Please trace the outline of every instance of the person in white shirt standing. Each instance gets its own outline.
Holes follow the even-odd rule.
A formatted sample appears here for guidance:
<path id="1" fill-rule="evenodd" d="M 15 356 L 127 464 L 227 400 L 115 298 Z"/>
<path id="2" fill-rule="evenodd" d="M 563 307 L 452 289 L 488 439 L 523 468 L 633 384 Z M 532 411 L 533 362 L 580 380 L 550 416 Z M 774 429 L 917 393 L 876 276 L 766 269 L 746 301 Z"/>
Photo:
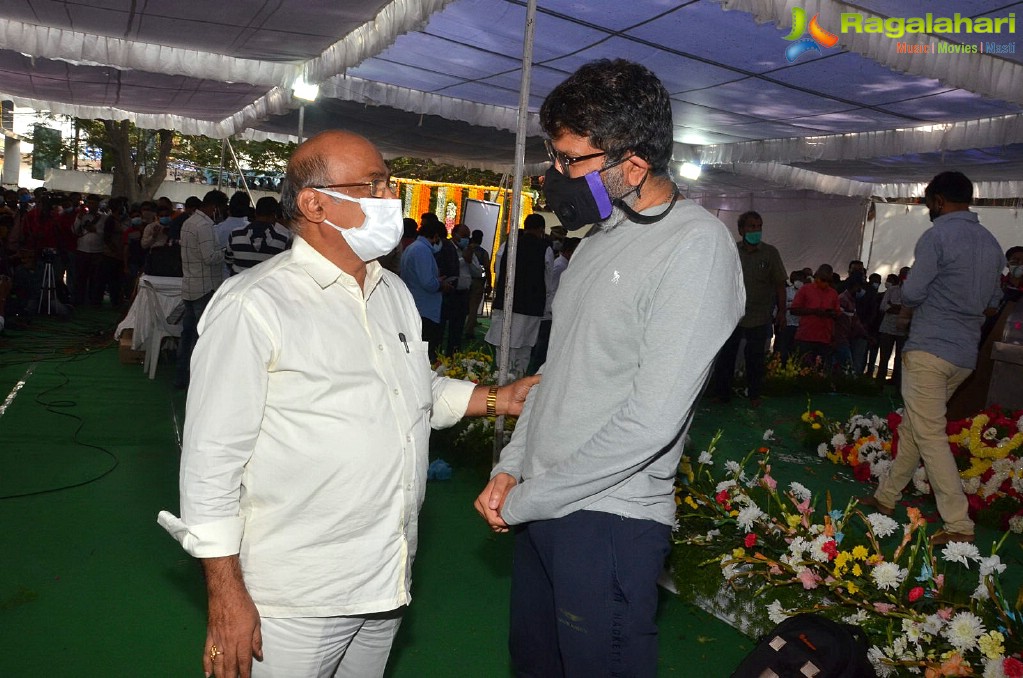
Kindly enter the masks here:
<path id="1" fill-rule="evenodd" d="M 181 519 L 162 511 L 158 520 L 204 566 L 209 608 L 203 668 L 221 678 L 273 676 L 380 677 L 410 593 L 410 573 L 417 546 L 417 516 L 424 496 L 430 427 L 450 426 L 464 415 L 519 414 L 533 378 L 497 388 L 439 377 L 431 371 L 414 298 L 401 280 L 374 260 L 395 248 L 402 234 L 401 208 L 380 153 L 366 138 L 330 130 L 303 143 L 290 159 L 280 202 L 295 237 L 292 249 L 223 283 L 201 319 L 187 404 L 180 477 Z"/>

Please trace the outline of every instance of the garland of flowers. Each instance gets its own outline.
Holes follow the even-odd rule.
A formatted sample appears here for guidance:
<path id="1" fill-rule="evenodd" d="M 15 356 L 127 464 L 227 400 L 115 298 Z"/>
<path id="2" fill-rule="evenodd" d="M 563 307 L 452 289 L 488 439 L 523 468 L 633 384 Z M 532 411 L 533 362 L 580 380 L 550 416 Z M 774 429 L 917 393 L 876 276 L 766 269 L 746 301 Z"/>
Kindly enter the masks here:
<path id="1" fill-rule="evenodd" d="M 971 543 L 951 543 L 936 551 L 927 536 L 927 523 L 916 508 L 907 509 L 908 522 L 902 525 L 881 513 L 865 513 L 852 501 L 844 507 L 834 507 L 829 493 L 824 494 L 823 511 L 818 512 L 819 498 L 797 481 L 781 491 L 771 473 L 769 452 L 753 451 L 742 462 L 726 461 L 722 478 L 714 475 L 720 431 L 695 461 L 684 455 L 679 467 L 676 502 L 678 507 L 674 541 L 682 548 L 698 548 L 711 557 L 702 564 L 716 564 L 730 588 L 752 592 L 753 599 L 774 599 L 769 605 L 755 605 L 750 614 L 765 615 L 771 625 L 800 612 L 813 612 L 862 627 L 872 643 L 868 656 L 879 676 L 925 672 L 927 676 L 982 675 L 989 678 L 1023 675 L 1023 621 L 1022 598 L 1005 594 L 1000 578 L 1007 568 L 998 553 L 1006 541 L 1004 536 L 986 557 Z M 746 470 L 755 461 L 753 472 Z"/>

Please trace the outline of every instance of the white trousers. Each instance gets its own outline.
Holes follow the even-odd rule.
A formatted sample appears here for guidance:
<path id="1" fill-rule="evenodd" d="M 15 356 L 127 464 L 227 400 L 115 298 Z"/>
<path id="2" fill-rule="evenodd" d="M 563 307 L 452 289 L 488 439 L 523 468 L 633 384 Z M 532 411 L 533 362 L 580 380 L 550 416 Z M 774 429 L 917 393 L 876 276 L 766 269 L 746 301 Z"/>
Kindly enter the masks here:
<path id="1" fill-rule="evenodd" d="M 260 618 L 264 661 L 253 661 L 252 678 L 371 678 L 383 675 L 391 647 L 402 618 L 403 609 L 364 616 L 315 618 Z"/>

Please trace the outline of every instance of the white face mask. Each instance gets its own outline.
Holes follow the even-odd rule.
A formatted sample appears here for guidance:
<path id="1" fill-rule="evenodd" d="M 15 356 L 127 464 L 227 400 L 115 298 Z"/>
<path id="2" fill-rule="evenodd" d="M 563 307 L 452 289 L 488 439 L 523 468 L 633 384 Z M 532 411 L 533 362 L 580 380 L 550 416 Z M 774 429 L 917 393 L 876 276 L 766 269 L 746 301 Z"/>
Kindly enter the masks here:
<path id="1" fill-rule="evenodd" d="M 356 199 L 339 192 L 319 188 L 315 190 L 335 198 L 358 203 L 365 216 L 363 223 L 357 227 L 344 229 L 327 220 L 323 221 L 339 232 L 354 252 L 361 260 L 368 262 L 390 253 L 399 243 L 403 233 L 402 202 L 397 199 L 376 198 L 368 197 Z"/>

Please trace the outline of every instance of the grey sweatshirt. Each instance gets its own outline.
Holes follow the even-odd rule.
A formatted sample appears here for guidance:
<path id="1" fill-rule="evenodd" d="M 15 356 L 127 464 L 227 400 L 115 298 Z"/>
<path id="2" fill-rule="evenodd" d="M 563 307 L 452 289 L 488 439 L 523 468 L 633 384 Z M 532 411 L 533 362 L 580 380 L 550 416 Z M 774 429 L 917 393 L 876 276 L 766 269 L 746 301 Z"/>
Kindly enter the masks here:
<path id="1" fill-rule="evenodd" d="M 513 436 L 493 473 L 508 473 L 520 481 L 508 495 L 500 514 L 509 525 L 560 517 L 581 509 L 674 524 L 673 483 L 683 444 L 681 432 L 718 351 L 744 314 L 745 295 L 736 247 L 725 225 L 695 203 L 681 199 L 669 215 L 651 226 L 626 221 L 610 231 L 591 233 L 579 246 L 562 278 L 553 305 L 553 324 L 549 351 L 541 383 L 532 389 Z M 645 213 L 654 215 L 664 207 L 655 207 Z"/>

